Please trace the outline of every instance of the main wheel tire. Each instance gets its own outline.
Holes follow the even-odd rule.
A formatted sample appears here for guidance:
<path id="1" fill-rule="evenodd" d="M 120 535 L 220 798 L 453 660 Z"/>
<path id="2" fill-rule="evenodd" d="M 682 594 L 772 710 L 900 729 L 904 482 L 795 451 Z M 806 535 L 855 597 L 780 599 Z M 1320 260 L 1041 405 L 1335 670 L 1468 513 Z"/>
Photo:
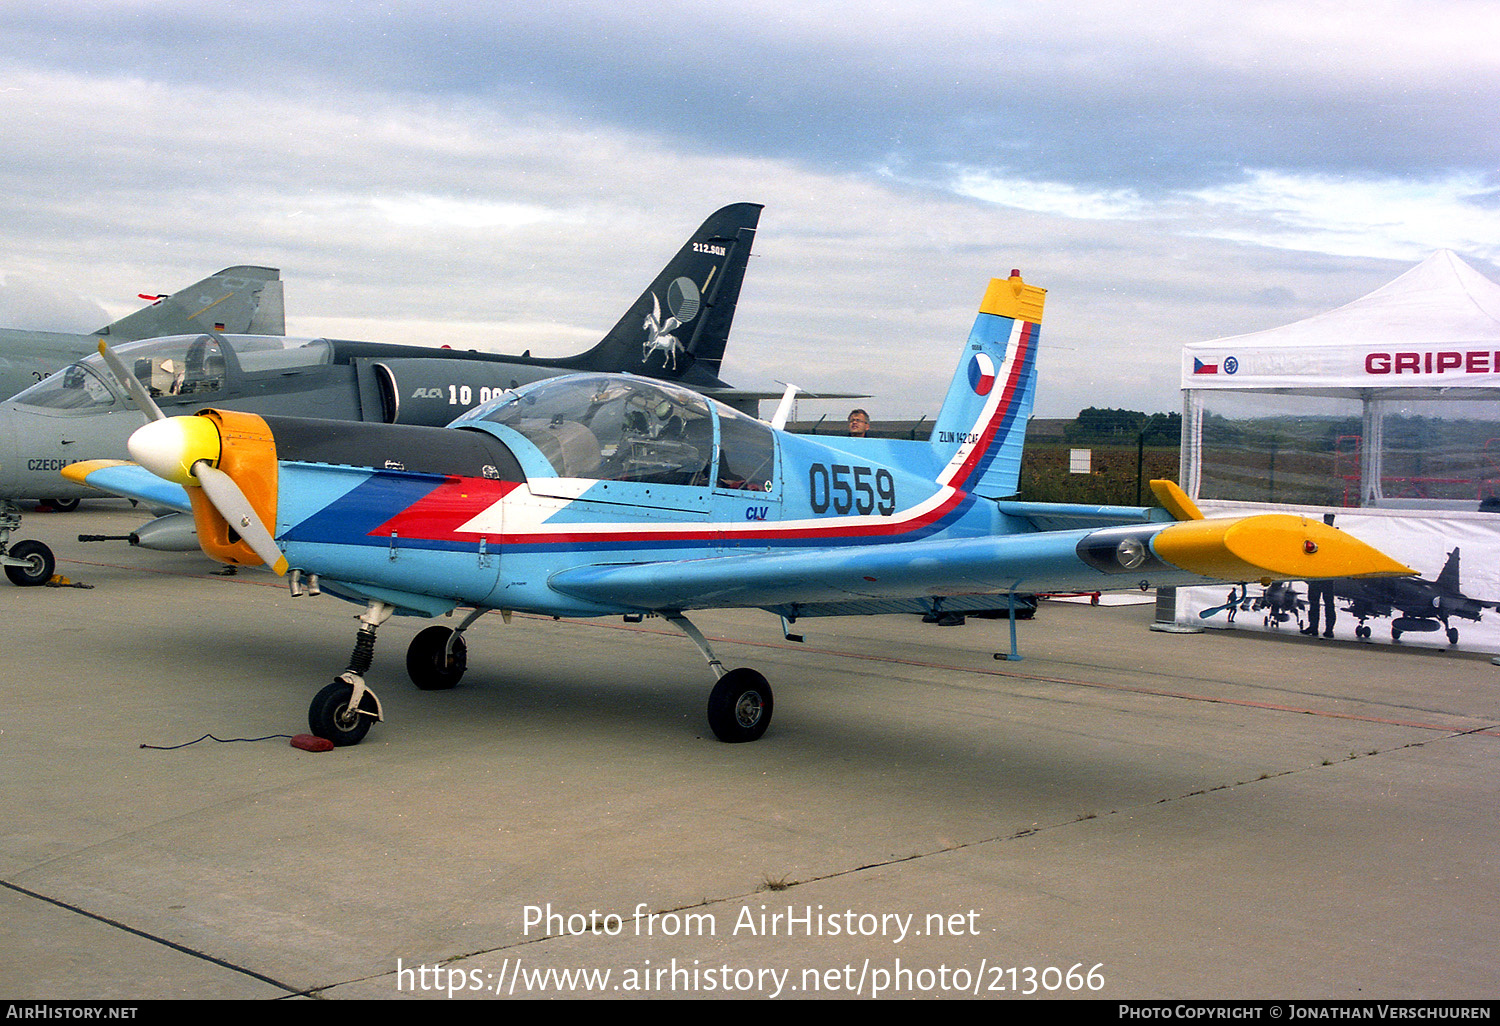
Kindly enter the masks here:
<path id="1" fill-rule="evenodd" d="M 417 634 L 407 649 L 406 664 L 409 677 L 418 688 L 424 690 L 448 690 L 458 684 L 466 669 L 466 645 L 461 635 L 454 638 L 451 657 L 444 659 L 449 636 L 454 634 L 453 630 L 445 626 L 437 625 L 425 629 Z"/>
<path id="2" fill-rule="evenodd" d="M 372 718 L 349 708 L 354 686 L 342 680 L 336 680 L 318 692 L 309 706 L 309 726 L 313 734 L 331 741 L 336 746 L 351 746 L 359 743 L 368 732 L 372 723 Z"/>
<path id="3" fill-rule="evenodd" d="M 26 565 L 6 565 L 5 574 L 14 585 L 23 587 L 44 585 L 52 578 L 55 568 L 55 559 L 50 549 L 43 543 L 30 539 L 21 541 L 10 547 L 8 555 L 12 558 L 26 561 Z"/>
<path id="4" fill-rule="evenodd" d="M 709 724 L 716 737 L 725 743 L 740 743 L 756 741 L 763 735 L 771 720 L 774 702 L 772 691 L 765 677 L 750 668 L 738 668 L 727 673 L 717 682 L 710 695 L 707 710 Z"/>
<path id="5" fill-rule="evenodd" d="M 81 501 L 78 497 L 68 499 L 46 499 L 42 500 L 44 504 L 50 506 L 54 512 L 74 512 L 79 508 Z"/>

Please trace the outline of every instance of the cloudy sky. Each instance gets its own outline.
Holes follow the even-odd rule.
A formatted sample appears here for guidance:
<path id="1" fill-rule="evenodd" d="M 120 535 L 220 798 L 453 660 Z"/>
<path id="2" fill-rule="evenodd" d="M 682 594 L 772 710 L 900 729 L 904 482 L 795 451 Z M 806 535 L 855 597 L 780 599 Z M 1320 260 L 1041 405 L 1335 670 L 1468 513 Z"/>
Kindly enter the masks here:
<path id="1" fill-rule="evenodd" d="M 731 201 L 766 204 L 723 372 L 733 384 L 867 391 L 876 418 L 930 413 L 939 401 L 987 280 L 1015 268 L 1048 291 L 1038 415 L 1070 416 L 1085 405 L 1177 410 L 1180 345 L 1284 324 L 1358 298 L 1444 247 L 1500 280 L 1500 5 L 1488 0 L 1042 2 L 745 0 L 730 4 L 602 0 L 528 3 L 56 0 L 0 6 L 0 326 L 86 331 L 141 305 L 137 293 L 171 291 L 232 263 L 281 268 L 290 333 L 565 355 L 597 340 L 707 213 Z"/>

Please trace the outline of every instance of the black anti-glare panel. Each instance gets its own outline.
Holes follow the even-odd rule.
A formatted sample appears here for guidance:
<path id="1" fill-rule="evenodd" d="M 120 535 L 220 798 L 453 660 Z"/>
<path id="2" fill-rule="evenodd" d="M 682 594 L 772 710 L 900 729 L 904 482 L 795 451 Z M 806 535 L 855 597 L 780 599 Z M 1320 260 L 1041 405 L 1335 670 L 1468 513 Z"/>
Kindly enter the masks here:
<path id="1" fill-rule="evenodd" d="M 525 481 L 525 477 L 513 454 L 499 440 L 481 431 L 299 418 L 264 417 L 274 436 L 279 460 L 512 481 Z"/>

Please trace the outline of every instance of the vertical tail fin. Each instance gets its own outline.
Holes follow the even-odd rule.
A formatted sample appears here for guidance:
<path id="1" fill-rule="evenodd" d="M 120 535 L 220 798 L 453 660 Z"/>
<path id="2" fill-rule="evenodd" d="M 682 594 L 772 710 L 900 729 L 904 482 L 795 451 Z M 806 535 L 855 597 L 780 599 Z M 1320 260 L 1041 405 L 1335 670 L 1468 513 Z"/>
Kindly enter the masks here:
<path id="1" fill-rule="evenodd" d="M 567 363 L 580 369 L 632 373 L 672 380 L 707 384 L 716 383 L 762 206 L 742 202 L 722 208 L 704 222 L 597 346 Z"/>
<path id="2" fill-rule="evenodd" d="M 1448 555 L 1447 559 L 1435 582 L 1442 589 L 1456 593 L 1460 592 L 1459 548 L 1455 547 Z"/>
<path id="3" fill-rule="evenodd" d="M 1046 290 L 1025 284 L 1016 270 L 1009 279 L 991 280 L 933 431 L 930 442 L 944 465 L 938 482 L 996 499 L 1016 494 L 1024 438 L 1036 387 L 1036 354 Z"/>
<path id="4" fill-rule="evenodd" d="M 94 334 L 107 336 L 113 341 L 125 341 L 213 330 L 228 334 L 285 335 L 283 291 L 278 269 L 248 266 L 229 267 L 98 330 Z"/>

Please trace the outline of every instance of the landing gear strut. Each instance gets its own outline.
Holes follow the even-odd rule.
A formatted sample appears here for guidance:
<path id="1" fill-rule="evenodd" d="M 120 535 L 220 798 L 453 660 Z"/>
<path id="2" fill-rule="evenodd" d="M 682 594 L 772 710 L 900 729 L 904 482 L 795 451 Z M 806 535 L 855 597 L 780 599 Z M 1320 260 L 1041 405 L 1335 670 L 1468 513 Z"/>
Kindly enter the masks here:
<path id="1" fill-rule="evenodd" d="M 359 619 L 361 624 L 351 656 L 348 669 L 316 695 L 309 707 L 309 726 L 313 734 L 331 741 L 335 746 L 349 746 L 359 743 L 367 733 L 373 721 L 383 719 L 379 699 L 365 686 L 363 675 L 369 668 L 373 659 L 376 631 L 396 610 L 385 602 L 371 601 Z"/>
<path id="2" fill-rule="evenodd" d="M 664 616 L 696 645 L 718 679 L 710 695 L 706 713 L 710 727 L 719 740 L 728 743 L 743 743 L 758 740 L 765 732 L 771 720 L 774 704 L 772 689 L 764 676 L 751 668 L 738 668 L 726 672 L 701 632 L 678 612 Z"/>

